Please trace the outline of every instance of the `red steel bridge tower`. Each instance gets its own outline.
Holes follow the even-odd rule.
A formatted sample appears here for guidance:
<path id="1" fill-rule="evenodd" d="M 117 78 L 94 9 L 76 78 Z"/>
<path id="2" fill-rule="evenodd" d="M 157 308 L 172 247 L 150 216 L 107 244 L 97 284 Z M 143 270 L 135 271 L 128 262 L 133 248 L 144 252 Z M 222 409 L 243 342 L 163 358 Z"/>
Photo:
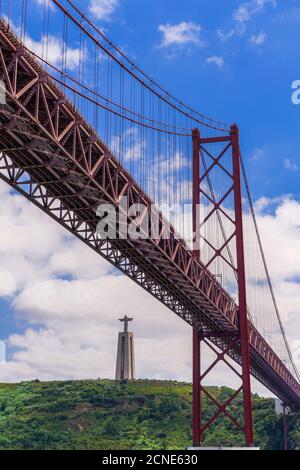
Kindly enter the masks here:
<path id="1" fill-rule="evenodd" d="M 239 311 L 238 309 L 239 327 L 239 333 L 233 335 L 227 349 L 219 353 L 209 340 L 213 337 L 224 336 L 222 332 L 210 335 L 203 333 L 196 328 L 193 329 L 193 444 L 196 448 L 201 445 L 203 433 L 216 421 L 221 414 L 226 415 L 236 427 L 244 433 L 246 446 L 254 446 L 252 414 L 252 407 L 250 373 L 250 363 L 245 270 L 243 230 L 243 219 L 241 181 L 239 135 L 239 130 L 236 125 L 232 125 L 229 136 L 224 137 L 202 138 L 198 129 L 193 129 L 193 212 L 194 256 L 200 260 L 201 254 L 201 228 L 216 211 L 222 210 L 222 202 L 232 193 L 234 202 L 234 230 L 229 237 L 224 236 L 224 242 L 221 248 L 214 248 L 207 239 L 213 250 L 212 257 L 207 264 L 217 257 L 222 255 L 223 250 L 233 239 L 236 245 L 236 266 L 231 258 L 232 267 L 237 277 Z M 220 404 L 203 386 L 203 380 L 207 375 L 220 361 L 224 361 L 240 378 L 242 383 L 239 389 L 224 403 Z M 228 174 L 230 183 L 219 200 L 208 194 L 208 189 L 203 183 L 216 166 Z M 203 392 L 216 406 L 218 411 L 205 423 L 202 422 L 201 409 L 201 396 Z M 244 423 L 240 423 L 231 415 L 227 408 L 241 392 L 243 396 Z M 205 371 L 201 371 L 201 346 L 203 342 L 216 353 L 216 359 Z M 238 342 L 241 352 L 241 373 L 228 362 L 225 355 Z M 212 207 L 205 219 L 201 222 L 200 212 L 201 194 L 208 198 Z M 223 148 L 216 155 L 206 148 L 207 145 L 224 144 Z M 201 167 L 201 152 L 206 153 L 210 161 L 210 166 Z M 222 163 L 226 158 L 231 160 L 231 174 Z M 225 217 L 229 217 L 226 212 L 222 211 Z"/>

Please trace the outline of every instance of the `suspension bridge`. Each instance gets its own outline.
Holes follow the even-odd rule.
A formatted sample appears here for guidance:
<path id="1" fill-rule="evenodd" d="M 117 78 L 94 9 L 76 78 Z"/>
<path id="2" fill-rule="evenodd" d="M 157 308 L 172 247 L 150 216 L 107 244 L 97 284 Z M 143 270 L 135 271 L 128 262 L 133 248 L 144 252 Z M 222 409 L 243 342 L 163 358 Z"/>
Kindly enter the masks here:
<path id="1" fill-rule="evenodd" d="M 253 446 L 251 374 L 294 411 L 300 410 L 300 382 L 276 301 L 259 231 L 240 147 L 238 125 L 224 123 L 204 115 L 175 97 L 142 70 L 95 25 L 89 16 L 80 10 L 75 2 L 67 0 L 44 0 L 41 15 L 29 15 L 30 0 L 1 1 L 0 38 L 0 72 L 6 98 L 0 107 L 0 178 L 126 275 L 191 326 L 193 346 L 193 445 L 200 446 L 204 432 L 223 414 L 245 435 L 245 445 Z M 109 203 L 122 212 L 120 202 L 126 196 L 129 205 L 137 204 L 146 208 L 137 218 L 126 213 L 126 220 L 138 226 L 141 236 L 134 239 L 104 239 L 99 236 L 97 208 L 102 203 Z M 241 385 L 225 403 L 219 403 L 202 384 L 208 373 L 221 363 L 236 374 Z M 191 211 L 186 214 L 178 210 L 160 209 L 158 232 L 156 238 L 145 232 L 143 221 L 149 214 L 154 204 L 157 208 L 191 206 Z M 201 408 L 202 393 L 215 403 L 216 413 L 203 423 Z M 204 344 L 216 354 L 216 358 L 206 370 L 202 369 L 201 351 Z M 243 396 L 243 417 L 239 420 L 231 410 L 234 399 Z M 170 222 L 168 237 L 164 237 L 166 222 Z"/>

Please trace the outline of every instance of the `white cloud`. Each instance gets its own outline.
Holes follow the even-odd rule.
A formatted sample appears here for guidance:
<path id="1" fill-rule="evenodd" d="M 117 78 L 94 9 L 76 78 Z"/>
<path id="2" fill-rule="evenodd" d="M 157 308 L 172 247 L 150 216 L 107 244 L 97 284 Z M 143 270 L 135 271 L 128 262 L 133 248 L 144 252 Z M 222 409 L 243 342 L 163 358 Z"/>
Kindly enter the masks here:
<path id="1" fill-rule="evenodd" d="M 220 29 L 218 29 L 217 32 L 218 37 L 224 42 L 232 37 L 236 34 L 236 30 L 234 29 L 229 30 L 227 33 Z"/>
<path id="2" fill-rule="evenodd" d="M 258 216 L 259 224 L 264 247 L 270 267 L 271 275 L 275 282 L 279 283 L 295 277 L 300 278 L 300 203 L 294 200 L 289 195 L 280 199 L 276 198 L 276 201 L 264 199 L 263 209 Z M 266 208 L 272 208 L 273 214 L 267 214 Z M 256 207 L 260 204 L 258 200 Z M 275 203 L 275 212 L 273 210 Z"/>
<path id="3" fill-rule="evenodd" d="M 211 56 L 206 59 L 206 62 L 209 64 L 213 64 L 220 68 L 222 68 L 224 65 L 224 58 L 219 56 Z"/>
<path id="4" fill-rule="evenodd" d="M 284 165 L 285 169 L 293 171 L 298 171 L 299 168 L 298 165 L 293 162 L 289 159 L 285 159 L 284 161 Z"/>
<path id="5" fill-rule="evenodd" d="M 171 158 L 166 158 L 162 156 L 158 159 L 158 163 L 154 164 L 152 168 L 152 172 L 151 176 L 153 179 L 157 179 L 160 173 L 164 177 L 165 177 L 178 171 L 182 169 L 190 167 L 191 165 L 188 159 L 181 152 L 177 151 Z"/>
<path id="6" fill-rule="evenodd" d="M 259 148 L 255 148 L 253 153 L 250 157 L 249 159 L 250 161 L 254 161 L 262 159 L 265 155 L 265 151 L 263 149 Z"/>
<path id="7" fill-rule="evenodd" d="M 26 34 L 25 39 L 25 46 L 41 58 L 46 60 L 56 67 L 62 67 L 63 54 L 66 53 L 66 65 L 68 69 L 73 70 L 79 67 L 80 60 L 83 60 L 87 58 L 87 50 L 80 50 L 80 48 L 74 48 L 67 45 L 59 38 L 50 34 L 46 36 L 42 35 L 39 40 L 33 39 L 30 35 Z M 11 27 L 15 30 L 16 34 L 20 35 L 21 31 L 19 27 L 12 23 L 11 22 Z"/>
<path id="8" fill-rule="evenodd" d="M 89 10 L 93 17 L 99 20 L 109 20 L 119 5 L 119 0 L 91 0 L 89 6 Z"/>
<path id="9" fill-rule="evenodd" d="M 4 341 L 0 340 L 0 364 L 5 364 L 6 360 L 6 345 Z"/>
<path id="10" fill-rule="evenodd" d="M 298 6 L 293 7 L 292 5 L 289 5 L 287 9 L 277 14 L 274 20 L 274 22 L 284 23 L 286 27 L 287 26 L 293 25 L 294 23 L 298 24 L 300 20 L 300 7 Z"/>
<path id="11" fill-rule="evenodd" d="M 112 135 L 111 138 L 110 146 L 114 154 L 121 157 L 120 153 L 122 153 L 122 157 L 124 157 L 125 161 L 130 162 L 134 161 L 141 160 L 143 156 L 146 149 L 146 144 L 145 140 L 141 135 L 137 127 L 131 127 L 122 133 L 124 135 Z"/>
<path id="12" fill-rule="evenodd" d="M 263 11 L 266 6 L 270 4 L 275 8 L 277 3 L 276 0 L 250 0 L 250 1 L 240 4 L 238 8 L 235 11 L 233 15 L 234 20 L 243 28 L 245 27 L 246 23 L 248 23 L 254 16 Z"/>
<path id="13" fill-rule="evenodd" d="M 40 57 L 45 58 L 54 66 L 61 66 L 64 49 L 63 41 L 52 35 L 42 36 L 38 42 L 29 36 L 25 37 L 25 42 L 26 46 Z M 86 56 L 86 54 L 81 54 L 80 48 L 67 47 L 66 54 L 67 59 L 66 62 L 67 68 L 71 70 L 75 70 L 79 65 L 80 58 L 83 58 L 82 55 Z"/>
<path id="14" fill-rule="evenodd" d="M 54 4 L 52 1 L 53 0 L 35 0 L 37 4 L 42 6 L 46 5 L 47 9 L 48 7 L 53 10 L 55 9 Z"/>
<path id="15" fill-rule="evenodd" d="M 267 39 L 267 35 L 263 32 L 262 32 L 257 35 L 252 35 L 250 38 L 250 43 L 253 45 L 257 46 L 261 45 L 265 43 Z"/>
<path id="16" fill-rule="evenodd" d="M 264 12 L 265 8 L 269 5 L 275 8 L 277 4 L 277 0 L 250 0 L 240 4 L 233 14 L 233 18 L 234 26 L 227 32 L 222 31 L 224 30 L 218 29 L 217 33 L 219 37 L 222 41 L 226 41 L 236 35 L 243 35 L 246 31 L 248 23 L 257 15 Z M 259 40 L 263 40 L 262 36 L 258 35 Z M 255 41 L 255 36 L 252 36 L 254 39 Z"/>
<path id="17" fill-rule="evenodd" d="M 0 290 L 3 295 L 12 297 L 38 279 L 40 282 L 58 276 L 70 276 L 74 278 L 88 279 L 96 277 L 108 271 L 108 267 L 101 258 L 95 258 L 91 250 L 74 238 L 69 236 L 60 226 L 52 221 L 41 212 L 21 198 L 8 192 L 8 186 L 0 183 L 0 197 L 5 203 L 1 204 L 0 213 L 1 227 L 5 227 L 0 232 L 0 254 L 2 262 L 0 268 Z M 76 263 L 76 259 L 81 259 L 80 263 Z"/>
<path id="18" fill-rule="evenodd" d="M 183 46 L 189 44 L 193 44 L 199 46 L 203 46 L 204 42 L 200 38 L 200 32 L 202 31 L 202 27 L 196 23 L 190 22 L 182 22 L 177 24 L 173 24 L 168 23 L 159 25 L 158 30 L 163 34 L 163 38 L 161 42 L 161 47 L 179 46 Z"/>

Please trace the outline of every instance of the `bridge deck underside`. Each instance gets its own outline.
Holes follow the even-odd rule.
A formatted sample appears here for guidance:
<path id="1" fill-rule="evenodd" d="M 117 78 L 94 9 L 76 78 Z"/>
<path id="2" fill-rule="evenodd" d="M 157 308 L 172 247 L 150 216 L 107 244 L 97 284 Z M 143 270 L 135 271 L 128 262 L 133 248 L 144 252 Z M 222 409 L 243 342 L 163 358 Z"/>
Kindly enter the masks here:
<path id="1" fill-rule="evenodd" d="M 238 306 L 208 270 L 194 258 L 183 241 L 177 238 L 173 229 L 169 240 L 164 240 L 161 235 L 156 239 L 106 241 L 99 238 L 96 233 L 97 219 L 95 209 L 102 202 L 110 202 L 118 209 L 121 196 L 127 196 L 129 203 L 142 203 L 150 208 L 152 202 L 139 186 L 112 156 L 111 152 L 74 108 L 60 89 L 56 87 L 39 63 L 22 46 L 15 35 L 7 29 L 7 25 L 0 20 L 0 71 L 7 90 L 7 104 L 0 107 L 0 177 L 15 189 L 141 286 L 185 321 L 202 332 L 213 343 L 223 350 L 233 343 L 228 356 L 241 365 L 238 318 Z M 251 366 L 253 376 L 286 402 L 295 408 L 300 408 L 300 385 L 251 323 L 249 323 Z M 164 221 L 161 216 L 161 230 Z"/>

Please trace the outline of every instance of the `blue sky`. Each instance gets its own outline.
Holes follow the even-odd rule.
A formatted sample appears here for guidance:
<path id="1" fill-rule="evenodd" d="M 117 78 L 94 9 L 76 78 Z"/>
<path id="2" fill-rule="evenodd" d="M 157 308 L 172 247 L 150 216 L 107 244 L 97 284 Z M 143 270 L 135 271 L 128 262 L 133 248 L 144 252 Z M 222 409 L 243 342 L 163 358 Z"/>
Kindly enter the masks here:
<path id="1" fill-rule="evenodd" d="M 298 352 L 300 331 L 295 330 L 295 319 L 299 311 L 299 255 L 300 193 L 299 186 L 300 164 L 300 106 L 291 104 L 292 82 L 300 78 L 300 2 L 295 0 L 209 0 L 89 0 L 77 0 L 78 4 L 103 28 L 108 36 L 125 50 L 143 68 L 167 89 L 208 116 L 238 124 L 241 132 L 241 144 L 253 196 L 266 211 L 259 216 L 283 316 Z M 2 254 L 5 259 L 0 286 L 0 337 L 8 341 L 10 364 L 0 375 L 5 380 L 40 377 L 70 377 L 110 375 L 115 344 L 114 328 L 119 328 L 109 315 L 118 316 L 123 308 L 137 317 L 137 335 L 144 340 L 140 368 L 146 376 L 189 378 L 189 331 L 174 316 L 115 273 L 104 263 L 78 244 L 36 210 L 0 186 L 7 209 L 0 210 L 2 233 Z M 149 324 L 142 315 L 142 309 L 157 316 L 156 349 L 167 356 L 173 347 L 174 362 L 168 358 L 160 376 L 149 359 L 152 339 L 147 332 Z M 101 287 L 112 293 L 115 285 L 119 286 L 119 299 L 99 298 Z M 88 325 L 81 338 L 83 319 L 75 316 L 73 298 L 85 316 Z M 23 223 L 23 243 L 15 236 L 15 245 L 8 248 L 4 243 L 17 233 Z M 41 35 L 35 25 L 34 16 L 29 16 L 30 32 L 37 42 Z M 95 325 L 95 301 L 103 315 L 103 326 Z M 29 0 L 35 6 L 37 15 L 42 15 L 44 0 Z M 170 336 L 163 338 L 159 332 L 162 324 L 168 326 Z M 77 370 L 69 365 L 69 357 L 74 354 L 79 365 Z M 90 357 L 97 358 L 98 365 L 90 365 Z M 225 379 L 222 374 L 214 379 L 222 383 Z M 72 332 L 66 332 L 74 316 Z M 86 264 L 78 271 L 84 256 Z M 104 345 L 98 346 L 104 334 Z M 85 304 L 79 302 L 88 295 Z M 99 364 L 107 364 L 101 371 Z M 66 359 L 57 359 L 58 353 Z"/>

